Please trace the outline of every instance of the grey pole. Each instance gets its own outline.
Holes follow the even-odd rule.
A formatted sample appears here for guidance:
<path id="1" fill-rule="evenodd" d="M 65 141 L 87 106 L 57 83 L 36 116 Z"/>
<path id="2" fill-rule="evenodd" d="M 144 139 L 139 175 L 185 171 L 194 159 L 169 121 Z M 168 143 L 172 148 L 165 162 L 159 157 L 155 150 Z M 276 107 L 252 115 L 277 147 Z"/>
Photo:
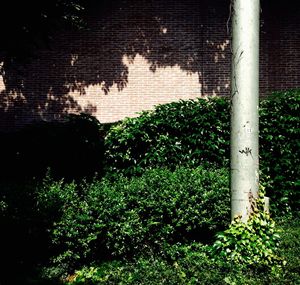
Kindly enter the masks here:
<path id="1" fill-rule="evenodd" d="M 258 116 L 259 96 L 259 28 L 260 0 L 232 0 L 232 56 L 231 79 L 231 165 L 231 215 L 232 219 L 239 214 L 245 222 L 251 211 L 251 206 L 258 193 L 259 176 L 258 149 L 258 126 L 259 120 Z"/>

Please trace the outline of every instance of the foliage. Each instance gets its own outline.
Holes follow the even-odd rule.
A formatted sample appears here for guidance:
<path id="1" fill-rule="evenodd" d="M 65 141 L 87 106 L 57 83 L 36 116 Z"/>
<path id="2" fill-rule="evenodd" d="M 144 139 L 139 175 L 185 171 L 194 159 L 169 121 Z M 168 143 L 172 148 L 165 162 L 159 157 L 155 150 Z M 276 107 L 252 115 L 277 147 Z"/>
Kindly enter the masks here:
<path id="1" fill-rule="evenodd" d="M 165 247 L 163 255 L 140 256 L 132 260 L 115 261 L 105 262 L 91 266 L 86 266 L 82 268 L 66 278 L 65 283 L 69 285 L 80 284 L 179 284 L 209 284 L 251 285 L 265 285 L 272 284 L 277 285 L 286 284 L 291 285 L 298 284 L 300 279 L 299 236 L 299 220 L 293 220 L 283 219 L 277 222 L 278 227 L 274 231 L 282 230 L 280 242 L 278 249 L 278 255 L 283 257 L 286 262 L 281 268 L 270 270 L 269 266 L 254 266 L 243 263 L 235 263 L 227 260 L 219 256 L 219 252 L 215 252 L 211 251 L 210 246 L 206 246 L 200 243 L 194 243 L 182 244 L 178 243 Z"/>
<path id="2" fill-rule="evenodd" d="M 62 122 L 43 123 L 31 126 L 17 133 L 9 133 L 2 136 L 0 141 L 1 147 L 0 200 L 0 225 L 3 230 L 1 234 L 1 256 L 5 262 L 2 267 L 3 271 L 0 277 L 0 284 L 25 284 L 24 276 L 35 275 L 39 265 L 43 264 L 54 253 L 50 251 L 49 242 L 49 233 L 45 230 L 57 220 L 62 210 L 59 204 L 51 205 L 52 211 L 43 212 L 51 206 L 43 205 L 43 201 L 39 201 L 39 212 L 36 206 L 36 189 L 40 177 L 44 177 L 48 166 L 52 166 L 51 175 L 57 177 L 64 176 L 68 179 L 77 178 L 81 176 L 94 176 L 95 170 L 101 171 L 101 157 L 103 153 L 103 136 L 101 132 L 101 125 L 92 117 L 85 115 L 71 115 Z"/>
<path id="3" fill-rule="evenodd" d="M 87 176 L 94 176 L 96 172 L 101 173 L 103 160 L 104 148 L 104 138 L 102 126 L 94 117 L 84 114 L 79 115 L 70 115 L 62 121 L 44 122 L 33 124 L 15 133 L 2 134 L 2 138 L 0 146 L 2 161 L 0 177 L 4 180 L 20 180 L 25 178 L 40 177 L 44 177 L 48 168 L 51 168 L 51 175 L 58 178 L 64 177 L 67 179 L 78 179 Z"/>
<path id="4" fill-rule="evenodd" d="M 195 255 L 191 254 L 184 261 L 183 259 L 178 262 L 170 263 L 163 259 L 156 256 L 146 258 L 142 257 L 132 262 L 126 263 L 119 262 L 102 264 L 100 267 L 96 267 L 84 268 L 68 278 L 67 284 L 199 284 L 200 279 L 202 284 L 213 284 L 206 281 L 212 281 L 218 279 L 215 277 L 223 274 L 213 270 L 212 264 L 208 258 L 204 253 L 199 253 Z"/>
<path id="5" fill-rule="evenodd" d="M 35 187 L 35 181 L 28 181 L 21 183 L 14 181 L 4 183 L 0 181 L 0 213 L 1 239 L 1 257 L 3 261 L 0 279 L 0 284 L 24 284 L 25 277 L 36 273 L 37 264 L 41 263 L 43 259 L 48 257 L 48 242 L 46 230 L 46 226 L 38 213 L 36 212 L 34 195 Z"/>
<path id="6" fill-rule="evenodd" d="M 106 167 L 111 172 L 120 171 L 129 175 L 142 173 L 144 169 L 163 166 L 171 169 L 178 165 L 196 166 L 201 165 L 214 165 L 218 167 L 229 166 L 229 124 L 230 118 L 229 101 L 223 98 L 210 98 L 176 102 L 159 106 L 153 111 L 143 112 L 138 118 L 130 118 L 115 126 L 111 129 L 105 140 L 106 156 Z M 300 106 L 300 90 L 291 90 L 293 91 L 275 93 L 271 96 L 262 100 L 260 106 L 260 167 L 262 171 L 262 176 L 268 179 L 267 194 L 271 199 L 272 212 L 277 211 L 277 215 L 289 212 L 297 213 L 299 209 L 299 196 L 300 158 L 299 150 L 300 124 L 299 116 Z"/>
<path id="7" fill-rule="evenodd" d="M 272 212 L 277 211 L 278 215 L 291 212 L 291 210 L 295 213 L 299 212 L 300 208 L 300 193 L 299 189 L 300 181 L 299 179 L 300 175 L 300 143 L 299 139 L 300 135 L 300 89 L 295 91 L 279 92 L 274 94 L 261 102 L 260 111 L 260 154 L 261 158 L 260 167 L 265 176 L 268 176 L 270 182 L 267 188 L 267 195 L 271 197 L 273 205 Z"/>
<path id="8" fill-rule="evenodd" d="M 90 116 L 70 116 L 63 124 L 47 123 L 27 129 L 26 143 L 22 144 L 21 136 L 14 136 L 12 140 L 0 140 L 4 151 L 0 158 L 5 166 L 1 171 L 2 180 L 8 176 L 11 183 L 0 181 L 0 224 L 4 230 L 2 235 L 3 257 L 6 261 L 0 283 L 17 278 L 16 284 L 24 284 L 22 278 L 50 254 L 54 257 L 54 266 L 45 274 L 57 276 L 85 265 L 86 267 L 70 277 L 69 282 L 105 284 L 230 284 L 297 284 L 300 278 L 299 245 L 299 220 L 280 221 L 281 241 L 278 246 L 278 231 L 272 219 L 265 213 L 255 213 L 247 225 L 236 221 L 223 234 L 219 234 L 213 251 L 198 242 L 209 243 L 216 232 L 224 229 L 229 222 L 229 202 L 228 173 L 224 170 L 205 169 L 204 166 L 228 166 L 228 145 L 226 139 L 219 143 L 214 141 L 216 135 L 208 133 L 213 127 L 205 124 L 219 119 L 219 112 L 206 113 L 206 108 L 219 110 L 223 117 L 215 125 L 222 130 L 220 137 L 228 136 L 228 123 L 227 102 L 223 99 L 204 100 L 181 102 L 158 107 L 160 116 L 156 115 L 156 111 L 143 113 L 140 118 L 130 119 L 118 125 L 113 126 L 107 138 L 107 161 L 112 180 L 74 182 L 56 181 L 48 177 L 36 190 L 36 183 L 17 182 L 12 173 L 27 173 L 31 165 L 43 175 L 48 165 L 52 167 L 51 175 L 62 176 L 71 179 L 81 174 L 92 176 L 95 170 L 101 169 L 103 126 Z M 267 193 L 275 207 L 270 210 L 278 216 L 282 213 L 295 215 L 299 209 L 299 91 L 279 93 L 261 102 L 260 150 L 262 177 L 270 177 L 266 186 Z M 173 127 L 179 117 L 191 122 L 186 128 Z M 202 128 L 197 117 L 200 109 L 204 116 Z M 191 126 L 199 131 L 193 143 Z M 63 154 L 56 163 L 52 160 L 55 154 Z M 13 276 L 8 271 L 12 268 L 18 273 Z M 51 164 L 42 162 L 45 157 L 50 159 Z M 175 112 L 176 108 L 182 108 L 182 114 Z M 215 142 L 219 149 L 213 153 Z M 177 167 L 187 164 L 193 168 Z M 49 235 L 52 243 L 49 250 Z M 128 177 L 139 173 L 139 177 Z M 199 163 L 203 166 L 194 169 Z"/>
<path id="9" fill-rule="evenodd" d="M 49 39 L 57 29 L 68 26 L 83 27 L 82 15 L 84 1 L 78 0 L 73 0 L 69 1 L 63 0 L 26 1 L 13 1 L 3 1 L 1 9 L 0 29 L 2 37 L 2 41 L 0 53 L 3 51 L 5 56 L 5 67 L 11 63 L 17 58 L 18 59 L 28 56 L 36 46 L 47 44 Z"/>
<path id="10" fill-rule="evenodd" d="M 212 284 L 249 285 L 288 284 L 290 285 L 297 284 L 297 273 L 291 276 L 289 272 L 284 270 L 279 272 L 265 271 L 261 271 L 254 267 L 250 268 L 240 264 L 233 264 L 229 262 L 225 262 L 218 258 L 211 258 L 208 247 L 198 243 L 193 243 L 188 245 L 178 244 L 173 245 L 168 249 L 169 259 L 163 258 L 160 256 L 141 257 L 137 258 L 132 261 L 120 261 L 106 262 L 89 267 L 84 267 L 65 279 L 65 283 L 69 285 L 78 284 L 167 284 L 174 285 L 180 284 L 184 285 L 189 284 Z"/>
<path id="11" fill-rule="evenodd" d="M 190 240 L 210 240 L 217 231 L 225 228 L 225 225 L 229 223 L 229 200 L 228 177 L 227 170 L 206 170 L 202 168 L 193 169 L 179 168 L 173 172 L 165 169 L 155 169 L 146 171 L 141 177 L 126 178 L 121 176 L 112 182 L 105 179 L 79 185 L 56 182 L 46 181 L 39 191 L 38 199 L 41 212 L 46 213 L 51 217 L 59 216 L 54 225 L 50 228 L 57 255 L 54 262 L 59 268 L 71 270 L 83 262 L 87 263 L 97 260 L 102 260 L 113 257 L 130 257 L 139 253 L 152 252 L 161 252 L 164 244 Z"/>
<path id="12" fill-rule="evenodd" d="M 229 228 L 223 232 L 218 234 L 215 242 L 212 248 L 213 255 L 223 258 L 226 262 L 231 262 L 235 264 L 241 264 L 258 268 L 259 267 L 268 267 L 273 269 L 286 263 L 281 258 L 277 256 L 280 238 L 279 234 L 275 227 L 275 222 L 270 217 L 269 213 L 264 211 L 264 191 L 260 191 L 259 197 L 256 201 L 251 214 L 247 222 L 243 222 L 238 215 L 232 222 Z"/>
<path id="13" fill-rule="evenodd" d="M 293 219 L 286 217 L 281 217 L 281 220 L 277 221 L 277 224 L 281 233 L 281 240 L 279 248 L 279 255 L 283 257 L 286 263 L 284 270 L 284 279 L 282 279 L 286 281 L 281 283 L 292 284 L 298 284 L 300 279 L 300 220 L 293 218 Z"/>
<path id="14" fill-rule="evenodd" d="M 144 112 L 137 118 L 128 118 L 120 124 L 112 128 L 105 140 L 106 150 L 106 164 L 112 171 L 121 170 L 128 174 L 142 173 L 144 168 L 151 167 L 160 167 L 165 166 L 173 168 L 178 165 L 182 165 L 197 166 L 201 164 L 224 166 L 228 163 L 229 155 L 229 111 L 226 99 L 220 98 L 210 98 L 176 102 L 159 106 L 153 111 Z"/>

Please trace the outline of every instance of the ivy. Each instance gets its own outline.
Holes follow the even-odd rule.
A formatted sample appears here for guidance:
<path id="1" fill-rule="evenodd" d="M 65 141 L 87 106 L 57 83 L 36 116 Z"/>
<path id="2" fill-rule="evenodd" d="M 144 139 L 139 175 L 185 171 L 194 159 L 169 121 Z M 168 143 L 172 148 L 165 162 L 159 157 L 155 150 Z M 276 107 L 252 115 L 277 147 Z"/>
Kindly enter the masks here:
<path id="1" fill-rule="evenodd" d="M 262 188 L 256 201 L 252 206 L 252 212 L 247 222 L 241 221 L 241 216 L 236 216 L 228 229 L 217 234 L 217 238 L 212 247 L 211 250 L 213 256 L 235 264 L 245 265 L 255 268 L 269 268 L 273 270 L 286 264 L 285 261 L 277 255 L 280 239 L 279 231 L 276 229 L 274 220 L 270 217 L 269 213 L 264 210 L 264 188 Z"/>

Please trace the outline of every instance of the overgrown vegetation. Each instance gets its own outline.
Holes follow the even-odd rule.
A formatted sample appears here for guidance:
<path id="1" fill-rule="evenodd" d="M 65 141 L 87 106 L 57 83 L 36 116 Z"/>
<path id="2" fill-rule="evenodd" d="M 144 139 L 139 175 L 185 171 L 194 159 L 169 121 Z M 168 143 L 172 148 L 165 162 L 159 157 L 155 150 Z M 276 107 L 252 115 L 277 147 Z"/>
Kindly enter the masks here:
<path id="1" fill-rule="evenodd" d="M 50 229 L 55 248 L 58 254 L 54 259 L 55 270 L 60 269 L 70 271 L 82 264 L 114 258 L 130 258 L 137 255 L 153 252 L 162 253 L 165 244 L 172 244 L 178 242 L 186 242 L 196 240 L 204 242 L 210 241 L 216 232 L 223 229 L 230 222 L 228 177 L 227 170 L 206 170 L 202 168 L 191 169 L 179 168 L 174 171 L 159 169 L 148 170 L 140 177 L 134 177 L 130 179 L 121 176 L 113 182 L 105 179 L 85 184 L 78 185 L 74 183 L 66 184 L 59 182 L 46 181 L 38 194 L 38 201 L 41 213 L 48 213 L 44 219 L 48 220 L 56 216 L 55 223 Z"/>
<path id="2" fill-rule="evenodd" d="M 70 116 L 64 122 L 45 123 L 30 127 L 16 134 L 9 134 L 1 141 L 3 166 L 1 172 L 0 195 L 0 222 L 3 229 L 2 258 L 6 261 L 0 284 L 47 284 L 53 282 L 73 284 L 266 284 L 297 284 L 300 278 L 299 243 L 299 131 L 300 91 L 277 93 L 262 101 L 260 113 L 260 164 L 262 181 L 271 200 L 271 210 L 274 220 L 260 209 L 255 212 L 247 224 L 235 221 L 228 227 L 230 219 L 230 210 L 228 177 L 229 155 L 229 101 L 223 98 L 203 99 L 173 103 L 157 107 L 154 111 L 143 112 L 140 117 L 126 120 L 109 128 L 88 115 Z M 46 178 L 41 181 L 48 167 L 52 168 Z M 280 218 L 278 225 L 273 222 Z"/>
<path id="3" fill-rule="evenodd" d="M 143 112 L 140 117 L 126 119 L 120 124 L 112 128 L 105 140 L 106 158 L 106 165 L 110 172 L 119 171 L 128 175 L 136 175 L 142 173 L 146 168 L 157 167 L 167 167 L 172 169 L 178 165 L 187 165 L 191 167 L 199 165 L 220 167 L 229 166 L 229 147 L 230 121 L 229 100 L 222 98 L 211 98 L 176 102 L 159 106 L 153 111 Z M 279 214 L 293 211 L 296 214 L 299 210 L 299 193 L 300 161 L 299 144 L 300 130 L 300 90 L 275 93 L 268 98 L 261 100 L 260 109 L 260 168 L 262 172 L 262 177 L 267 180 L 266 191 L 272 202 L 272 210 Z"/>
<path id="4" fill-rule="evenodd" d="M 100 263 L 100 266 L 86 266 L 64 279 L 67 284 L 156 284 L 213 284 L 283 284 L 296 284 L 299 273 L 300 260 L 296 252 L 289 251 L 299 243 L 297 231 L 287 233 L 281 241 L 279 234 L 280 230 L 275 225 L 269 214 L 264 211 L 264 191 L 260 191 L 259 199 L 253 203 L 253 212 L 248 223 L 241 222 L 238 217 L 233 221 L 228 229 L 217 234 L 215 242 L 207 245 L 197 242 L 165 244 L 163 253 L 147 255 L 140 254 L 132 261 L 117 261 Z M 299 225 L 294 224 L 299 230 Z M 286 251 L 281 250 L 285 247 Z"/>
<path id="5" fill-rule="evenodd" d="M 257 270 L 261 268 L 269 268 L 275 271 L 281 268 L 286 262 L 282 258 L 277 255 L 280 240 L 280 236 L 275 226 L 275 222 L 271 218 L 269 213 L 264 210 L 264 202 L 265 192 L 261 189 L 259 193 L 259 197 L 252 204 L 252 211 L 248 220 L 247 223 L 243 222 L 239 216 L 235 217 L 228 229 L 221 233 L 217 234 L 217 238 L 212 247 L 212 257 L 216 256 L 226 262 L 248 266 Z"/>
<path id="6" fill-rule="evenodd" d="M 165 250 L 165 257 L 154 255 L 146 257 L 139 257 L 130 261 L 118 261 L 106 262 L 90 267 L 86 266 L 69 276 L 65 280 L 68 285 L 79 284 L 183 284 L 209 284 L 266 285 L 271 284 L 278 285 L 285 284 L 292 285 L 299 284 L 300 261 L 299 256 L 300 241 L 299 237 L 300 231 L 300 226 L 299 221 L 286 220 L 278 223 L 277 229 L 281 236 L 277 254 L 287 263 L 282 267 L 265 268 L 230 262 L 224 262 L 223 257 L 218 258 L 218 255 L 212 258 L 207 246 L 202 245 L 198 243 L 192 243 L 188 245 L 177 244 L 173 245 Z"/>

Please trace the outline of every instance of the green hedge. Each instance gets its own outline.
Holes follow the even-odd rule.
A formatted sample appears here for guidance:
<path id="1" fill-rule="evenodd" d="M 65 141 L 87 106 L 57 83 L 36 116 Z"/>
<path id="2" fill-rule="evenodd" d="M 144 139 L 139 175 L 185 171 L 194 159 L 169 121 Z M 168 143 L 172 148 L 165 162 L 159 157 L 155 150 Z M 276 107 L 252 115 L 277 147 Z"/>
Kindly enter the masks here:
<path id="1" fill-rule="evenodd" d="M 229 159 L 230 115 L 229 100 L 222 98 L 210 98 L 176 102 L 159 106 L 155 110 L 141 113 L 140 117 L 127 119 L 111 129 L 105 140 L 105 164 L 108 171 L 113 173 L 119 171 L 129 175 L 142 173 L 147 168 L 164 166 L 172 169 L 178 165 L 229 167 Z M 300 122 L 299 114 L 300 110 L 300 91 L 296 90 L 287 92 L 275 93 L 267 99 L 261 100 L 260 111 L 260 166 L 264 180 L 268 179 L 267 195 L 271 197 L 271 203 L 275 206 L 271 209 L 280 213 L 292 210 L 296 213 L 299 209 L 299 176 L 300 156 L 299 152 Z"/>
<path id="2" fill-rule="evenodd" d="M 228 100 L 221 98 L 211 98 L 206 100 L 204 99 L 181 101 L 159 106 L 153 111 L 144 112 L 137 118 L 129 118 L 111 129 L 105 140 L 106 156 L 106 165 L 112 171 L 121 170 L 127 174 L 134 174 L 141 173 L 145 168 L 152 167 L 159 167 L 163 166 L 172 167 L 179 165 L 197 166 L 201 164 L 223 166 L 228 164 L 229 158 L 229 109 Z"/>
<path id="3" fill-rule="evenodd" d="M 130 179 L 121 176 L 113 182 L 105 180 L 79 185 L 74 183 L 68 184 L 46 180 L 40 189 L 38 197 L 40 212 L 45 214 L 45 220 L 54 219 L 55 223 L 50 229 L 54 246 L 58 253 L 55 262 L 61 268 L 69 269 L 83 262 L 87 263 L 91 261 L 113 257 L 128 257 L 147 252 L 160 252 L 165 244 L 194 240 L 203 241 L 210 241 L 216 232 L 225 228 L 230 221 L 228 174 L 226 170 L 206 170 L 202 168 L 191 169 L 179 168 L 173 172 L 165 169 L 155 169 L 146 171 L 141 177 L 134 177 Z"/>
<path id="4" fill-rule="evenodd" d="M 0 148 L 1 161 L 0 172 L 0 180 L 11 181 L 27 179 L 34 177 L 43 178 L 50 167 L 52 175 L 58 178 L 73 179 L 78 179 L 88 176 L 94 176 L 95 172 L 101 173 L 103 165 L 104 145 L 104 130 L 102 125 L 92 116 L 84 114 L 78 115 L 67 115 L 63 121 L 43 122 L 35 123 L 15 132 L 7 133 L 1 133 Z"/>
<path id="5" fill-rule="evenodd" d="M 270 178 L 267 193 L 272 199 L 274 206 L 272 210 L 277 211 L 279 215 L 283 212 L 290 212 L 291 208 L 297 214 L 300 209 L 300 138 L 300 90 L 296 91 L 290 91 L 282 93 L 276 93 L 261 102 L 260 115 L 260 167 L 264 175 Z"/>

